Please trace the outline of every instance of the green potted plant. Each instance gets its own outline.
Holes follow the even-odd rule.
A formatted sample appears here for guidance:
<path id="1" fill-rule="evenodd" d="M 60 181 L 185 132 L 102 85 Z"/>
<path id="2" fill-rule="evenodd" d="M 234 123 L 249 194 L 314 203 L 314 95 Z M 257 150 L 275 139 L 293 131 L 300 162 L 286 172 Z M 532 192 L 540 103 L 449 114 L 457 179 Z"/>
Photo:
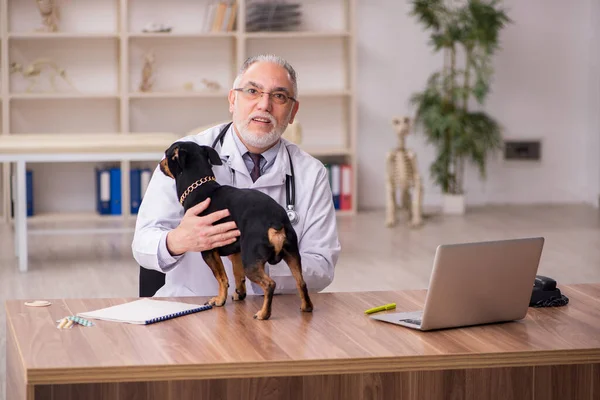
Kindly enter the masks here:
<path id="1" fill-rule="evenodd" d="M 486 178 L 486 162 L 489 154 L 500 149 L 502 145 L 501 127 L 495 119 L 481 109 L 490 90 L 492 73 L 491 60 L 494 53 L 499 47 L 499 32 L 510 20 L 495 0 L 413 0 L 411 14 L 431 32 L 430 43 L 436 52 L 443 51 L 443 67 L 429 77 L 425 89 L 411 97 L 411 104 L 416 107 L 415 127 L 421 128 L 430 143 L 436 147 L 437 155 L 430 168 L 430 172 L 436 184 L 440 186 L 444 197 L 444 213 L 463 213 L 465 209 L 464 190 L 464 174 L 465 162 L 472 162 L 477 166 L 482 178 Z"/>

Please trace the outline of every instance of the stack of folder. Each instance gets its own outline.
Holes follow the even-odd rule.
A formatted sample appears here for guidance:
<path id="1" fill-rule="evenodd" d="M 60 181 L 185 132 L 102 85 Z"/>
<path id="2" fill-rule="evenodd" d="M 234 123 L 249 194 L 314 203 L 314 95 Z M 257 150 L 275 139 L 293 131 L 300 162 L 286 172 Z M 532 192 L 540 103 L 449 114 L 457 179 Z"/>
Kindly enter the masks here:
<path id="1" fill-rule="evenodd" d="M 352 185 L 353 180 L 352 177 L 352 168 L 350 164 L 335 164 L 329 163 L 324 165 L 328 170 L 330 186 L 332 191 L 334 207 L 337 210 L 351 210 L 353 206 Z"/>
<path id="2" fill-rule="evenodd" d="M 111 168 L 96 168 L 96 202 L 97 212 L 102 215 L 122 215 L 121 170 L 116 166 Z M 144 194 L 146 190 L 152 174 L 151 169 L 141 168 L 135 168 L 130 170 L 130 213 L 133 215 L 137 214 Z"/>
<path id="3" fill-rule="evenodd" d="M 119 167 L 96 168 L 96 211 L 101 215 L 122 215 L 121 179 L 121 171 Z M 352 190 L 352 167 L 348 164 L 325 164 L 333 197 L 334 209 L 339 210 L 351 210 L 353 201 Z M 130 172 L 130 213 L 133 215 L 137 214 L 142 200 L 147 188 L 153 171 L 147 168 L 132 168 Z M 26 177 L 27 216 L 34 216 L 33 171 L 27 170 Z M 13 175 L 11 185 L 12 200 L 11 211 L 14 217 L 14 210 L 16 177 Z"/>

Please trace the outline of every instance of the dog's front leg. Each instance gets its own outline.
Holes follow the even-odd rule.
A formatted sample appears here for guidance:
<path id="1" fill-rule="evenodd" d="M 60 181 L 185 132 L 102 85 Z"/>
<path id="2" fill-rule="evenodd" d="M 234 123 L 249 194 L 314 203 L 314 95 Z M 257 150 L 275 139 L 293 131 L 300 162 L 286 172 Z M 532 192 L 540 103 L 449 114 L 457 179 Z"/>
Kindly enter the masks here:
<path id="1" fill-rule="evenodd" d="M 204 260 L 211 269 L 213 273 L 219 284 L 219 292 L 218 296 L 212 298 L 208 303 L 208 304 L 216 306 L 223 306 L 226 302 L 227 297 L 227 293 L 229 285 L 228 278 L 224 266 L 220 257 L 216 249 L 212 249 L 214 250 L 203 251 L 202 254 Z"/>
<path id="2" fill-rule="evenodd" d="M 275 281 L 266 274 L 264 268 L 264 262 L 258 261 L 250 265 L 245 265 L 245 272 L 247 277 L 253 282 L 261 286 L 264 293 L 264 300 L 262 308 L 254 316 L 255 319 L 266 320 L 270 318 L 271 312 L 272 299 L 276 285 Z"/>
<path id="3" fill-rule="evenodd" d="M 237 253 L 229 256 L 228 257 L 232 263 L 236 286 L 235 293 L 231 296 L 234 301 L 245 300 L 246 294 L 245 273 L 242 262 L 241 253 Z"/>

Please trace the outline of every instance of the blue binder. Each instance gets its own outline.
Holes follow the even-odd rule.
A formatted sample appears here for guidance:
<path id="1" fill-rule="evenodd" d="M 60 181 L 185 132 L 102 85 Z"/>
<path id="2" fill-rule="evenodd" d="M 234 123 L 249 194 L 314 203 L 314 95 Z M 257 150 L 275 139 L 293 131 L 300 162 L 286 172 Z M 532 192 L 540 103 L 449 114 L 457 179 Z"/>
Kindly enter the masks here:
<path id="1" fill-rule="evenodd" d="M 121 202 L 121 173 L 120 168 L 110 168 L 110 215 L 121 215 L 122 211 Z"/>
<path id="2" fill-rule="evenodd" d="M 34 215 L 33 197 L 33 172 L 30 170 L 26 170 L 26 214 L 29 218 Z M 14 217 L 15 211 L 14 197 L 14 193 L 16 190 L 16 176 L 13 175 L 11 182 L 11 217 Z"/>
<path id="3" fill-rule="evenodd" d="M 102 215 L 122 215 L 121 171 L 119 167 L 113 168 L 96 168 L 96 208 L 98 213 Z M 151 169 L 145 168 L 134 168 L 130 170 L 130 203 L 129 205 L 131 214 L 137 214 L 146 189 L 152 173 Z"/>
<path id="4" fill-rule="evenodd" d="M 339 210 L 340 208 L 341 184 L 341 168 L 339 164 L 333 164 L 331 167 L 331 180 L 333 200 L 334 205 L 334 209 Z"/>
<path id="5" fill-rule="evenodd" d="M 26 202 L 27 216 L 33 216 L 34 214 L 33 195 L 33 173 L 31 170 L 27 170 L 26 173 Z"/>
<path id="6" fill-rule="evenodd" d="M 137 214 L 138 212 L 142 197 L 141 188 L 141 169 L 138 168 L 130 170 L 130 195 L 131 205 L 130 210 L 131 214 Z"/>
<path id="7" fill-rule="evenodd" d="M 97 212 L 102 215 L 107 215 L 111 213 L 110 204 L 110 196 L 111 192 L 110 187 L 110 172 L 108 169 L 104 169 L 96 168 L 96 200 Z"/>
<path id="8" fill-rule="evenodd" d="M 148 168 L 137 168 L 131 170 L 130 183 L 131 214 L 133 215 L 139 213 L 139 208 L 144 197 L 145 192 L 147 188 L 152 175 L 152 170 Z"/>

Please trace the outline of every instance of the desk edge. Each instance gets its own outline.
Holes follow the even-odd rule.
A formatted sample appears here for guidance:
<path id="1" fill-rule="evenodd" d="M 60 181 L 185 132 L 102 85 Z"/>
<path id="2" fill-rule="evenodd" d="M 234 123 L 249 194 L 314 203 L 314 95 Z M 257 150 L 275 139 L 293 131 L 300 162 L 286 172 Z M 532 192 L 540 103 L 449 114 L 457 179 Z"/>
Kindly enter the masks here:
<path id="1" fill-rule="evenodd" d="M 110 367 L 41 369 L 31 369 L 27 371 L 27 383 L 31 385 L 122 382 L 158 381 L 208 379 L 256 378 L 282 376 L 302 376 L 334 374 L 395 372 L 487 368 L 582 364 L 593 364 L 600 363 L 600 348 L 569 350 L 548 350 L 502 353 L 463 354 L 366 358 L 325 360 L 295 360 L 236 363 L 202 364 L 196 365 L 190 364 Z"/>

